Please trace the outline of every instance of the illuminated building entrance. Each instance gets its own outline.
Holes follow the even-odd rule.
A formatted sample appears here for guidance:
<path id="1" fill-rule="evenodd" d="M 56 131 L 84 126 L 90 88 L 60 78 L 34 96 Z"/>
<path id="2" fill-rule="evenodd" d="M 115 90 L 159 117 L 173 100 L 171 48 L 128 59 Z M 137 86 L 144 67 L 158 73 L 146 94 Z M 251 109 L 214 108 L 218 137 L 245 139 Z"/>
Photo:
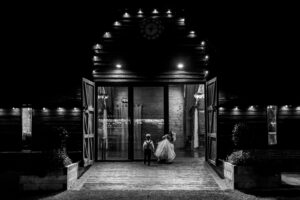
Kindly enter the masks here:
<path id="1" fill-rule="evenodd" d="M 174 85 L 154 86 L 131 86 L 127 87 L 121 86 L 112 86 L 106 87 L 98 86 L 97 110 L 97 160 L 135 160 L 143 158 L 142 144 L 145 137 L 146 133 L 150 133 L 155 144 L 161 140 L 164 134 L 171 130 L 176 132 L 175 151 L 186 151 L 203 149 L 205 141 L 204 84 L 175 84 Z"/>

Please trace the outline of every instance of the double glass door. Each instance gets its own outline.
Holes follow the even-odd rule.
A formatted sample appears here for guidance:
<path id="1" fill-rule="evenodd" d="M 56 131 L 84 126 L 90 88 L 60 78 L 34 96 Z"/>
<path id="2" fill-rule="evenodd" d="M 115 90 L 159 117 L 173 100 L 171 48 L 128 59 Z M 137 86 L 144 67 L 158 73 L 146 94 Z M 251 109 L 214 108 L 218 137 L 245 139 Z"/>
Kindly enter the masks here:
<path id="1" fill-rule="evenodd" d="M 158 142 L 165 131 L 164 114 L 164 87 L 103 87 L 99 86 L 97 90 L 98 97 L 97 98 L 97 145 L 97 160 L 119 160 L 142 159 L 143 155 L 142 145 L 146 134 L 150 133 L 154 142 Z"/>

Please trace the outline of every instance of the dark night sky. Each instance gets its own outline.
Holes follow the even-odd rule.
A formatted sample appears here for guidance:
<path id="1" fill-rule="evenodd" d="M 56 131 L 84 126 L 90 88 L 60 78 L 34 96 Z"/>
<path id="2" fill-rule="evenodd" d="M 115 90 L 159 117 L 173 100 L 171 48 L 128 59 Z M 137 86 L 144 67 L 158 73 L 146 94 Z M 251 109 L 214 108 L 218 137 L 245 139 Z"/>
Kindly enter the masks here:
<path id="1" fill-rule="evenodd" d="M 264 5 L 260 4 L 222 4 L 214 5 L 206 3 L 195 4 L 185 0 L 185 4 L 169 4 L 145 3 L 137 5 L 127 4 L 104 5 L 100 3 L 57 5 L 47 3 L 31 5 L 27 4 L 8 5 L 4 10 L 3 17 L 1 43 L 2 54 L 1 63 L 1 96 L 8 96 L 17 92 L 23 95 L 39 92 L 41 85 L 48 90 L 63 86 L 59 88 L 67 87 L 81 80 L 82 75 L 90 71 L 90 48 L 115 18 L 115 11 L 124 7 L 130 8 L 134 7 L 173 8 L 183 7 L 200 33 L 206 36 L 216 51 L 216 67 L 220 79 L 226 79 L 226 87 L 232 90 L 250 93 L 257 91 L 257 94 L 264 94 L 267 90 L 271 93 L 281 93 L 289 98 L 296 98 L 298 92 L 294 92 L 299 83 L 297 68 L 299 68 L 299 33 L 298 29 L 299 23 L 295 5 L 275 4 Z"/>

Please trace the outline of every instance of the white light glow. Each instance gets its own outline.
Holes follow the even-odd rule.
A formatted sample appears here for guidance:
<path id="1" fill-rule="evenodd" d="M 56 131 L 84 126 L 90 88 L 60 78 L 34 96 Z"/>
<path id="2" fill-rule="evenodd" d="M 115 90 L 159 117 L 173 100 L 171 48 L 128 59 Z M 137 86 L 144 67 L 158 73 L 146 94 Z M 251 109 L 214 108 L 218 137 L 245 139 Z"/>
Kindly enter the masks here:
<path id="1" fill-rule="evenodd" d="M 126 11 L 123 16 L 125 18 L 129 18 L 130 16 Z"/>
<path id="2" fill-rule="evenodd" d="M 76 107 L 74 107 L 73 109 L 74 111 L 78 111 L 80 110 Z"/>
<path id="3" fill-rule="evenodd" d="M 238 106 L 237 106 L 233 108 L 234 111 L 238 111 L 239 110 Z"/>
<path id="4" fill-rule="evenodd" d="M 178 20 L 178 24 L 182 26 L 186 25 L 185 24 L 185 18 L 181 18 Z"/>
<path id="5" fill-rule="evenodd" d="M 102 49 L 102 46 L 99 44 L 95 44 L 93 47 L 94 50 L 98 50 Z"/>
<path id="6" fill-rule="evenodd" d="M 116 68 L 120 68 L 118 69 L 122 68 L 122 65 L 118 63 L 117 65 L 116 63 Z"/>
<path id="7" fill-rule="evenodd" d="M 48 109 L 44 107 L 41 109 L 46 112 L 47 110 L 48 112 Z"/>
<path id="8" fill-rule="evenodd" d="M 168 15 L 172 13 L 170 9 L 168 9 L 166 13 L 168 14 Z"/>
<path id="9" fill-rule="evenodd" d="M 206 42 L 205 44 L 205 41 L 202 41 L 201 44 L 201 46 L 205 46 Z"/>
<path id="10" fill-rule="evenodd" d="M 154 9 L 152 13 L 154 14 L 158 14 L 158 10 L 156 9 Z"/>
<path id="11" fill-rule="evenodd" d="M 219 107 L 219 110 L 222 111 L 224 110 L 224 107 Z"/>
<path id="12" fill-rule="evenodd" d="M 95 62 L 100 61 L 100 58 L 97 56 L 93 56 L 93 61 Z"/>
<path id="13" fill-rule="evenodd" d="M 110 32 L 105 32 L 103 36 L 103 38 L 111 38 L 112 37 Z"/>
<path id="14" fill-rule="evenodd" d="M 119 21 L 115 21 L 113 25 L 116 26 L 121 26 L 121 23 Z"/>
<path id="15" fill-rule="evenodd" d="M 188 35 L 189 38 L 195 38 L 196 36 L 196 35 L 195 31 L 190 31 Z"/>
<path id="16" fill-rule="evenodd" d="M 207 54 L 204 58 L 205 62 L 206 61 L 210 58 L 209 57 Z"/>
<path id="17" fill-rule="evenodd" d="M 248 110 L 252 110 L 251 111 L 255 110 L 255 107 L 253 106 L 249 106 Z"/>
<path id="18" fill-rule="evenodd" d="M 297 106 L 296 109 L 298 112 L 300 110 L 300 106 Z"/>
<path id="19" fill-rule="evenodd" d="M 209 73 L 209 71 L 207 70 L 204 71 L 205 76 L 207 76 Z"/>
<path id="20" fill-rule="evenodd" d="M 184 68 L 184 64 L 182 63 L 178 63 L 177 66 L 177 68 L 181 69 Z"/>
<path id="21" fill-rule="evenodd" d="M 61 107 L 59 107 L 56 109 L 60 112 L 66 111 L 65 110 L 65 109 Z"/>
<path id="22" fill-rule="evenodd" d="M 138 12 L 139 15 L 143 14 L 143 12 L 140 8 Z"/>

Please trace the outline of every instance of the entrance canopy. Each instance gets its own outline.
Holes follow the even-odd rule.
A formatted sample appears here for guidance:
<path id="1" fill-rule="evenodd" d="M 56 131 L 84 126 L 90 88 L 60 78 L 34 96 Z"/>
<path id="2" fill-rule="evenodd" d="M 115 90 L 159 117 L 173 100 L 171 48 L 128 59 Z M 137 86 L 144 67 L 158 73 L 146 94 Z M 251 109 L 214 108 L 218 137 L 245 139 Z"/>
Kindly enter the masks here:
<path id="1" fill-rule="evenodd" d="M 208 40 L 202 35 L 189 26 L 189 20 L 182 11 L 167 9 L 161 10 L 153 9 L 144 10 L 140 9 L 138 10 L 124 10 L 120 12 L 118 17 L 107 30 L 100 35 L 99 39 L 93 47 L 93 70 L 92 74 L 95 81 L 100 82 L 165 82 L 169 83 L 176 82 L 204 82 L 209 72 L 209 62 L 211 55 L 211 51 Z"/>

